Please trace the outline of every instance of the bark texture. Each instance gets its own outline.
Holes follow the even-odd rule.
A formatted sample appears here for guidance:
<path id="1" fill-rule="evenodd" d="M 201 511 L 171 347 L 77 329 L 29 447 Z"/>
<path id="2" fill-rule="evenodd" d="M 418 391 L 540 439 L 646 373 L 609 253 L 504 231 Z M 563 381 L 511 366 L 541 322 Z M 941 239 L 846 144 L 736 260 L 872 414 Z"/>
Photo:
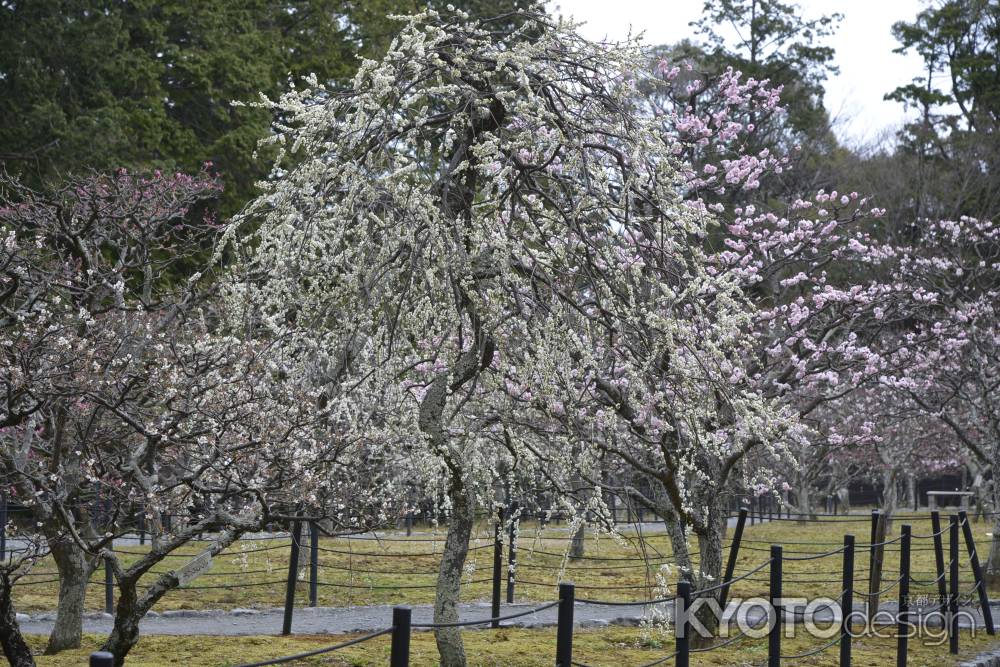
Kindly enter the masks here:
<path id="1" fill-rule="evenodd" d="M 177 544 L 163 546 L 161 551 L 152 551 L 125 571 L 111 552 L 105 552 L 104 558 L 110 558 L 116 579 L 119 597 L 115 612 L 114 627 L 101 649 L 114 655 L 116 667 L 124 665 L 125 657 L 139 640 L 139 624 L 148 611 L 167 593 L 181 585 L 179 575 L 182 570 L 172 571 L 162 574 L 150 585 L 140 592 L 140 578 L 156 564 L 162 561 Z M 237 529 L 230 529 L 219 534 L 210 548 L 196 558 L 215 557 L 235 542 L 248 526 Z M 182 544 L 188 542 L 198 530 L 191 530 L 191 534 L 177 539 Z"/>
<path id="2" fill-rule="evenodd" d="M 461 580 L 468 551 L 468 547 L 474 521 L 474 508 L 472 500 L 459 473 L 453 471 L 450 486 L 450 495 L 452 502 L 452 512 L 440 565 L 434 609 L 434 623 L 453 623 L 459 620 L 457 607 L 460 597 Z M 435 638 L 440 658 L 440 667 L 466 667 L 466 658 L 460 628 L 436 628 Z"/>
<path id="3" fill-rule="evenodd" d="M 52 655 L 64 650 L 81 647 L 83 617 L 87 584 L 98 561 L 94 558 L 88 558 L 86 553 L 76 544 L 67 538 L 52 540 L 51 552 L 59 575 L 59 587 L 56 619 L 45 649 L 45 655 Z"/>
<path id="4" fill-rule="evenodd" d="M 35 667 L 35 663 L 30 649 L 21 633 L 16 618 L 16 614 L 11 595 L 12 590 L 10 580 L 5 574 L 0 577 L 0 645 L 9 664 L 13 667 Z"/>

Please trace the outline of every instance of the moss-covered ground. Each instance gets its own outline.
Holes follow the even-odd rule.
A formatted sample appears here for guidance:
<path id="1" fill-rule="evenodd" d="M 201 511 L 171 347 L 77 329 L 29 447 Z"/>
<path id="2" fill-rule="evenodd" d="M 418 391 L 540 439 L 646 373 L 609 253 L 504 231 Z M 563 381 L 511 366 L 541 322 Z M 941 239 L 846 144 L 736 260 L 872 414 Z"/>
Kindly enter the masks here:
<path id="1" fill-rule="evenodd" d="M 159 667 L 182 665 L 186 667 L 219 667 L 314 650 L 342 640 L 325 636 L 221 638 L 148 636 L 142 638 L 125 664 Z M 479 667 L 550 667 L 554 662 L 555 629 L 501 629 L 464 632 L 464 638 L 469 664 Z M 574 661 L 595 667 L 633 667 L 672 653 L 672 641 L 659 642 L 643 640 L 639 628 L 608 628 L 599 630 L 578 631 L 574 637 Z M 908 656 L 911 667 L 942 667 L 954 665 L 994 645 L 996 641 L 981 634 L 973 638 L 966 634 L 961 637 L 962 650 L 959 656 L 950 656 L 946 645 L 933 646 L 912 641 Z M 384 667 L 388 662 L 389 642 L 386 636 L 363 644 L 293 663 L 299 665 Z M 736 667 L 762 664 L 766 659 L 766 640 L 762 639 L 692 656 L 692 665 L 697 667 L 718 666 Z M 860 667 L 882 667 L 895 663 L 895 638 L 860 638 L 853 643 L 853 665 Z M 87 655 L 97 648 L 100 637 L 88 636 L 84 648 L 38 659 L 39 667 L 79 667 L 86 664 Z M 413 634 L 410 663 L 415 667 L 432 667 L 437 665 L 433 635 L 427 632 Z M 808 638 L 784 639 L 782 652 L 787 655 L 805 652 L 823 642 Z M 837 646 L 821 654 L 795 661 L 795 665 L 837 665 Z M 33 638 L 34 645 L 40 649 L 43 644 L 42 638 Z"/>

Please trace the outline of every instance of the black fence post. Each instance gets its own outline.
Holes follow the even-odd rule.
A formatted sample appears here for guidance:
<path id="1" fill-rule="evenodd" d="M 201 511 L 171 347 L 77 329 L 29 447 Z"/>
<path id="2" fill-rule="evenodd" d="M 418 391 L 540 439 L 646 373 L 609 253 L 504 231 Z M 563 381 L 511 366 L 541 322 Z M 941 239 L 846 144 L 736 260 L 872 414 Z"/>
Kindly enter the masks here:
<path id="1" fill-rule="evenodd" d="M 741 507 L 739 514 L 732 541 L 723 581 L 723 585 L 720 591 L 719 604 L 721 608 L 724 612 L 726 604 L 731 581 L 733 576 L 739 552 L 742 537 L 747 517 L 747 510 Z"/>
<path id="2" fill-rule="evenodd" d="M 391 642 L 390 667 L 409 667 L 409 651 L 411 632 L 411 625 L 412 609 L 407 606 L 395 606 L 393 609 Z"/>
<path id="3" fill-rule="evenodd" d="M 514 602 L 517 549 L 516 545 L 517 521 L 516 515 L 517 511 L 517 504 L 512 504 L 510 508 L 509 517 L 510 521 L 509 532 L 508 560 L 506 598 L 507 603 L 510 604 Z"/>
<path id="4" fill-rule="evenodd" d="M 843 591 L 841 601 L 841 612 L 840 667 L 850 667 L 851 663 L 852 635 L 853 596 L 854 576 L 855 536 L 849 534 L 844 536 L 844 544 L 842 578 Z"/>
<path id="5" fill-rule="evenodd" d="M 575 588 L 572 583 L 559 583 L 559 597 L 556 653 L 556 667 L 571 667 L 572 663 L 573 621 L 574 614 Z"/>
<path id="6" fill-rule="evenodd" d="M 884 577 L 885 553 L 885 547 L 884 543 L 886 538 L 887 517 L 877 509 L 872 511 L 872 519 L 870 549 L 869 580 L 868 595 L 866 599 L 868 618 L 874 618 L 878 611 L 878 607 L 880 603 L 879 594 Z"/>
<path id="7" fill-rule="evenodd" d="M 5 561 L 6 559 L 6 527 L 8 520 L 8 503 L 6 493 L 0 493 L 0 562 Z"/>
<path id="8" fill-rule="evenodd" d="M 137 516 L 137 528 L 139 535 L 139 542 L 140 546 L 145 544 L 146 533 L 145 520 L 145 510 L 140 510 Z"/>
<path id="9" fill-rule="evenodd" d="M 879 517 L 879 510 L 874 508 L 871 512 L 871 522 L 869 546 L 869 566 L 868 591 L 878 590 L 877 586 L 873 588 L 873 578 L 875 575 L 875 566 L 877 550 L 876 544 L 877 540 Z"/>
<path id="10" fill-rule="evenodd" d="M 316 607 L 318 603 L 318 567 L 319 545 L 319 532 L 317 524 L 314 520 L 309 523 L 310 535 L 310 582 L 309 603 L 310 607 Z"/>
<path id="11" fill-rule="evenodd" d="M 677 584 L 677 591 L 675 613 L 675 637 L 676 667 L 689 667 L 690 661 L 690 635 L 691 629 L 689 619 L 689 611 L 691 604 L 691 587 L 690 582 L 681 580 Z M 746 511 L 741 509 L 741 513 Z"/>
<path id="12" fill-rule="evenodd" d="M 957 516 L 951 515 L 949 519 L 949 536 L 950 540 L 949 549 L 950 564 L 949 569 L 950 589 L 948 603 L 948 614 L 947 619 L 949 631 L 949 650 L 951 654 L 958 654 L 959 650 L 958 623 L 959 568 L 958 556 L 959 552 L 959 529 Z"/>
<path id="13" fill-rule="evenodd" d="M 103 651 L 90 653 L 89 660 L 89 667 L 114 667 L 114 657 L 112 653 Z"/>
<path id="14" fill-rule="evenodd" d="M 491 628 L 497 628 L 501 625 L 497 619 L 500 615 L 502 571 L 503 565 L 502 555 L 503 547 L 503 509 L 498 509 L 494 534 L 493 567 L 492 594 L 491 616 L 494 620 L 491 621 Z"/>
<path id="15" fill-rule="evenodd" d="M 407 512 L 405 521 L 406 527 L 406 537 L 411 537 L 414 523 L 414 516 L 412 511 Z"/>
<path id="16" fill-rule="evenodd" d="M 301 521 L 297 520 L 293 522 L 289 561 L 282 631 L 282 635 L 291 635 L 295 594 L 302 527 Z"/>
<path id="17" fill-rule="evenodd" d="M 769 632 L 768 645 L 768 667 L 780 667 L 781 657 L 780 658 L 783 609 L 781 602 L 782 592 L 782 546 L 772 544 L 771 549 L 769 597 L 772 613 L 774 613 L 774 623 Z"/>
<path id="18" fill-rule="evenodd" d="M 930 513 L 931 517 L 937 581 L 939 609 L 942 614 L 946 614 L 948 606 L 948 596 L 943 547 L 943 539 L 939 512 L 935 510 Z"/>
<path id="19" fill-rule="evenodd" d="M 108 614 L 113 614 L 114 610 L 114 577 L 112 568 L 110 558 L 105 558 L 105 612 Z"/>
<path id="20" fill-rule="evenodd" d="M 911 525 L 901 525 L 900 581 L 898 592 L 897 631 L 897 667 L 906 667 L 907 661 L 909 629 L 909 589 L 911 569 Z"/>
<path id="21" fill-rule="evenodd" d="M 987 590 L 973 535 L 966 510 L 960 510 L 959 516 L 968 552 L 986 628 L 989 635 L 995 635 L 995 629 Z"/>

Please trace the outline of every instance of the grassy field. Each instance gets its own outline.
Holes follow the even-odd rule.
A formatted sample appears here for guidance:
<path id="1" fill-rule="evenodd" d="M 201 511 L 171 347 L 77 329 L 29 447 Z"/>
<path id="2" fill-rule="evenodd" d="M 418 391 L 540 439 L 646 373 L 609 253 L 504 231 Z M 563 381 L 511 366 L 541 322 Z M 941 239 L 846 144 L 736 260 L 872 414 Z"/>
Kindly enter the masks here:
<path id="1" fill-rule="evenodd" d="M 518 602 L 555 600 L 558 581 L 574 581 L 578 597 L 621 601 L 657 597 L 657 573 L 667 581 L 670 590 L 678 572 L 669 566 L 671 550 L 666 536 L 659 534 L 637 537 L 632 530 L 625 531 L 625 539 L 617 542 L 607 536 L 587 535 L 585 559 L 572 561 L 562 557 L 569 544 L 564 526 L 542 529 L 529 523 L 521 527 L 516 590 Z M 321 540 L 319 605 L 332 606 L 404 602 L 414 604 L 432 602 L 443 533 L 420 530 L 409 540 L 402 534 L 391 534 L 387 540 L 327 539 Z M 170 592 L 157 606 L 157 610 L 280 606 L 282 602 L 289 554 L 288 539 L 244 541 L 215 560 L 211 569 L 186 588 Z M 853 517 L 861 520 L 817 523 L 784 521 L 747 526 L 736 570 L 739 576 L 767 560 L 770 544 L 784 544 L 786 556 L 796 558 L 839 548 L 845 533 L 854 533 L 859 544 L 868 542 L 869 525 L 864 517 Z M 786 596 L 835 596 L 840 593 L 841 554 L 825 558 L 784 562 Z M 52 610 L 55 606 L 56 590 L 51 561 L 45 559 L 14 591 L 18 611 Z M 492 544 L 485 525 L 470 554 L 464 600 L 488 600 L 492 565 Z M 928 582 L 935 578 L 934 554 L 930 539 L 914 539 L 912 571 L 915 579 Z M 732 596 L 748 597 L 767 594 L 767 568 L 733 585 Z M 103 570 L 94 575 L 87 607 L 99 610 L 103 604 Z M 886 548 L 885 580 L 891 582 L 898 576 L 899 544 Z M 866 590 L 868 551 L 861 548 L 856 557 L 856 589 Z M 973 531 L 982 560 L 988 551 L 990 524 L 973 522 Z M 308 555 L 303 555 L 299 569 L 298 604 L 305 604 L 308 596 Z M 909 520 L 902 514 L 895 525 L 910 522 L 916 535 L 931 534 L 929 519 Z M 971 576 L 962 542 L 962 591 L 971 590 Z M 170 558 L 155 569 L 161 571 L 182 565 L 186 558 Z M 935 586 L 912 586 L 912 594 L 936 595 Z M 123 558 L 133 558 L 145 548 L 127 545 Z M 198 552 L 198 544 L 183 551 L 189 556 Z M 1000 590 L 993 589 L 990 594 L 1000 598 Z"/>
<path id="2" fill-rule="evenodd" d="M 218 667 L 314 650 L 346 638 L 325 636 L 212 638 L 198 637 L 148 637 L 142 638 L 125 663 L 153 667 L 184 665 L 188 667 Z M 501 629 L 494 631 L 470 631 L 463 633 L 470 664 L 479 667 L 548 667 L 554 663 L 554 630 Z M 635 628 L 610 628 L 601 630 L 579 631 L 574 635 L 574 661 L 594 667 L 641 665 L 672 653 L 672 640 L 660 645 L 655 642 L 643 641 Z M 388 664 L 389 646 L 388 637 L 381 637 L 364 644 L 293 663 L 297 665 L 323 665 L 329 667 L 381 667 Z M 954 665 L 994 645 L 983 633 L 975 637 L 961 636 L 962 654 L 949 657 L 946 646 L 929 646 L 911 640 L 908 663 L 913 667 L 939 667 Z M 738 667 L 761 664 L 766 658 L 766 639 L 741 642 L 735 647 L 693 655 L 691 664 L 699 667 L 716 666 Z M 859 667 L 883 667 L 895 662 L 895 639 L 862 638 L 854 641 L 853 664 Z M 39 667 L 78 667 L 85 664 L 87 655 L 98 647 L 99 637 L 87 636 L 84 649 L 38 658 Z M 413 634 L 411 649 L 411 664 L 415 667 L 431 667 L 437 664 L 433 637 L 428 631 Z M 823 642 L 808 638 L 783 639 L 783 652 L 787 655 L 805 652 Z M 836 663 L 837 647 L 832 647 L 823 653 L 796 661 L 795 665 L 828 665 Z M 33 644 L 40 650 L 43 644 L 42 638 L 32 638 Z"/>

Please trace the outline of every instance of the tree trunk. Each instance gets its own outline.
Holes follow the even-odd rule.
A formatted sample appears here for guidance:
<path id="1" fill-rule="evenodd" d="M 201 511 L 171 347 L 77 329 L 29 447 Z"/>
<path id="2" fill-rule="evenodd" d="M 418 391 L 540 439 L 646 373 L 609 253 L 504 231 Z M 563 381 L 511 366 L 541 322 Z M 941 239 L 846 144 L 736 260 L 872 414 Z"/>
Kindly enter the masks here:
<path id="1" fill-rule="evenodd" d="M 56 618 L 45 651 L 45 655 L 52 655 L 64 650 L 81 647 L 83 613 L 85 609 L 85 600 L 87 584 L 96 564 L 96 560 L 87 558 L 86 554 L 77 544 L 65 537 L 59 537 L 51 542 L 51 551 L 59 576 L 59 588 Z"/>
<path id="2" fill-rule="evenodd" d="M 115 619 L 113 628 L 101 649 L 112 653 L 115 657 L 114 662 L 116 667 L 122 667 L 125 657 L 138 640 L 139 634 L 139 622 L 145 614 L 145 610 L 141 609 L 137 593 L 137 586 L 135 581 L 127 580 L 118 580 L 118 588 L 119 597 L 115 612 Z"/>
<path id="3" fill-rule="evenodd" d="M 699 569 L 699 578 L 704 586 L 714 586 L 722 581 L 723 540 L 725 535 L 727 518 L 726 513 L 718 503 L 713 501 L 709 505 L 708 511 L 707 530 L 697 533 L 700 558 Z"/>
<path id="4" fill-rule="evenodd" d="M 908 505 L 915 512 L 919 510 L 916 488 L 917 488 L 916 477 L 911 474 L 906 476 L 907 488 L 907 497 Z"/>
<path id="5" fill-rule="evenodd" d="M 434 623 L 453 623 L 459 620 L 457 605 L 459 601 L 461 582 L 474 520 L 474 511 L 472 499 L 461 476 L 461 470 L 452 468 L 449 494 L 452 504 L 452 510 L 439 570 L 434 609 Z M 460 628 L 436 628 L 435 638 L 439 653 L 441 667 L 466 667 L 466 658 Z"/>
<path id="6" fill-rule="evenodd" d="M 883 502 L 882 513 L 885 519 L 885 535 L 893 535 L 893 518 L 898 508 L 899 493 L 898 492 L 898 479 L 895 471 L 890 471 L 883 474 Z"/>
<path id="7" fill-rule="evenodd" d="M 583 557 L 585 553 L 585 543 L 584 545 L 585 528 L 582 522 L 573 533 L 569 553 L 569 559 L 579 559 Z"/>
<path id="8" fill-rule="evenodd" d="M 23 637 L 16 619 L 16 614 L 11 596 L 12 591 L 10 579 L 5 572 L 0 577 L 0 645 L 11 667 L 35 667 L 35 662 L 30 649 Z"/>
<path id="9" fill-rule="evenodd" d="M 681 570 L 679 578 L 690 582 L 693 590 L 716 586 L 722 581 L 723 540 L 726 527 L 727 517 L 718 495 L 706 499 L 705 525 L 694 532 L 698 543 L 699 561 L 697 569 L 693 567 L 690 550 L 687 543 L 687 536 L 683 527 L 672 510 L 661 511 L 671 542 L 675 563 Z M 698 610 L 697 618 L 710 633 L 714 634 L 718 626 L 719 618 L 714 614 L 709 606 L 705 605 Z M 712 595 L 715 599 L 719 598 L 720 591 L 716 589 Z M 694 637 L 695 645 L 700 644 L 699 637 Z"/>
<path id="10" fill-rule="evenodd" d="M 992 510 L 994 514 L 992 542 L 986 566 L 986 578 L 990 586 L 1000 586 L 1000 460 L 997 456 L 1000 452 L 997 451 L 1000 447 L 994 447 L 994 457 L 992 463 Z"/>
<path id="11" fill-rule="evenodd" d="M 812 518 L 816 518 L 815 510 L 813 506 L 812 489 L 810 482 L 805 476 L 800 476 L 796 486 L 797 502 L 797 510 L 800 514 L 799 519 Z"/>
<path id="12" fill-rule="evenodd" d="M 119 599 L 115 611 L 114 627 L 101 649 L 113 653 L 116 667 L 122 667 L 126 656 L 139 640 L 139 624 L 152 607 L 167 593 L 181 585 L 181 578 L 185 577 L 185 583 L 196 577 L 204 568 L 204 558 L 213 559 L 236 541 L 250 527 L 243 526 L 220 532 L 212 545 L 181 568 L 162 574 L 139 595 L 139 579 L 166 556 L 168 552 L 147 555 L 143 569 L 134 568 L 127 571 L 122 570 L 117 560 L 112 561 L 115 569 Z"/>

